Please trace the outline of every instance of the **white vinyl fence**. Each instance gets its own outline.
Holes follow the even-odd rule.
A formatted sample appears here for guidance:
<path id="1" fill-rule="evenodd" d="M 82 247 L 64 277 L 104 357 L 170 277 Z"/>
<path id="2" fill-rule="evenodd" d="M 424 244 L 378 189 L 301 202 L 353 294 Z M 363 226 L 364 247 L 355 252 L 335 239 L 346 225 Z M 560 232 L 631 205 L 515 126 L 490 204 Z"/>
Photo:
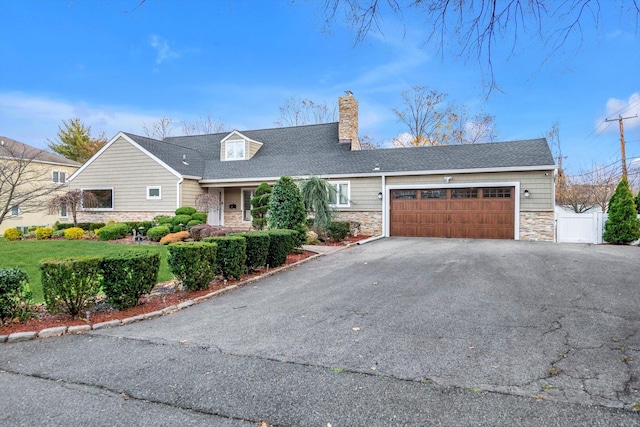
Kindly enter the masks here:
<path id="1" fill-rule="evenodd" d="M 556 242 L 563 243 L 583 243 L 600 244 L 604 243 L 602 238 L 604 230 L 604 226 L 608 218 L 607 214 L 602 212 L 586 213 L 579 214 L 562 211 L 557 211 L 555 216 L 556 226 Z"/>

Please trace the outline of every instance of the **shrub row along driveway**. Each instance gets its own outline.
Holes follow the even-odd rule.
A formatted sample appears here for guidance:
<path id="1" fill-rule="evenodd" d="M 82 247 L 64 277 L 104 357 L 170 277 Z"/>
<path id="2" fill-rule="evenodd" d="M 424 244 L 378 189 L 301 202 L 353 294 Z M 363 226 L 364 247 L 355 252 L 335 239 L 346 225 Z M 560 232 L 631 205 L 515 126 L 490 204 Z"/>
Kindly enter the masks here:
<path id="1" fill-rule="evenodd" d="M 106 407 L 121 405 L 119 415 L 106 408 L 113 421 L 130 411 L 153 418 L 158 411 L 168 411 L 175 417 L 186 417 L 196 424 L 242 425 L 263 420 L 276 425 L 432 425 L 640 425 L 640 417 L 630 409 L 640 398 L 640 296 L 637 269 L 640 252 L 637 247 L 592 246 L 506 241 L 415 239 L 386 239 L 336 253 L 176 314 L 156 320 L 85 335 L 8 345 L 0 348 L 0 386 L 18 399 L 29 398 L 30 393 L 51 396 L 63 408 L 74 405 L 79 393 L 90 406 L 103 399 Z M 21 419 L 34 423 L 47 412 L 36 412 Z M 76 385 L 59 391 L 60 383 Z"/>

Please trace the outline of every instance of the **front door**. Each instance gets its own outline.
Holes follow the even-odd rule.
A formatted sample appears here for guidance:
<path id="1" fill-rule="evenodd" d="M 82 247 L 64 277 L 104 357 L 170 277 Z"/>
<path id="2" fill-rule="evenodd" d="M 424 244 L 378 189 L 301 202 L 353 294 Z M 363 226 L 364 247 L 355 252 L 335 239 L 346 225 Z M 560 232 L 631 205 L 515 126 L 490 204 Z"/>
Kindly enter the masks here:
<path id="1" fill-rule="evenodd" d="M 208 221 L 209 225 L 216 226 L 224 226 L 224 189 L 211 187 L 208 190 L 209 194 L 217 197 L 218 203 L 211 204 L 208 216 Z"/>

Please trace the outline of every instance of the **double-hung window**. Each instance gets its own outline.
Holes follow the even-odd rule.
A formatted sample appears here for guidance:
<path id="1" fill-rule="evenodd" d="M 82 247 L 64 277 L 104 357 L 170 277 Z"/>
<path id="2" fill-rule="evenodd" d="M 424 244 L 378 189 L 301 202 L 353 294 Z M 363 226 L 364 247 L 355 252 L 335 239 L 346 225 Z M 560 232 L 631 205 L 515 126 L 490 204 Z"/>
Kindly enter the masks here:
<path id="1" fill-rule="evenodd" d="M 225 160 L 241 160 L 245 158 L 245 140 L 229 140 L 225 142 L 226 147 L 225 154 Z"/>
<path id="2" fill-rule="evenodd" d="M 331 191 L 329 195 L 329 201 L 330 205 L 338 208 L 343 207 L 350 207 L 350 183 L 346 181 L 344 182 L 329 182 L 329 185 L 336 191 Z"/>

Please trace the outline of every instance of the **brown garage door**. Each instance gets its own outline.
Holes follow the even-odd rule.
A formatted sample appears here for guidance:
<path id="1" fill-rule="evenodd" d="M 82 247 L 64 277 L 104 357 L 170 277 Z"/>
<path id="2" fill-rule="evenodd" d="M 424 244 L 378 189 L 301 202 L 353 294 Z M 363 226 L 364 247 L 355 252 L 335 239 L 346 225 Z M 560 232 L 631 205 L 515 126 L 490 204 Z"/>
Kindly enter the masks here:
<path id="1" fill-rule="evenodd" d="M 502 239 L 514 239 L 514 212 L 515 206 L 514 187 L 505 188 L 477 188 L 392 190 L 390 194 L 390 236 L 423 237 L 485 238 Z"/>

